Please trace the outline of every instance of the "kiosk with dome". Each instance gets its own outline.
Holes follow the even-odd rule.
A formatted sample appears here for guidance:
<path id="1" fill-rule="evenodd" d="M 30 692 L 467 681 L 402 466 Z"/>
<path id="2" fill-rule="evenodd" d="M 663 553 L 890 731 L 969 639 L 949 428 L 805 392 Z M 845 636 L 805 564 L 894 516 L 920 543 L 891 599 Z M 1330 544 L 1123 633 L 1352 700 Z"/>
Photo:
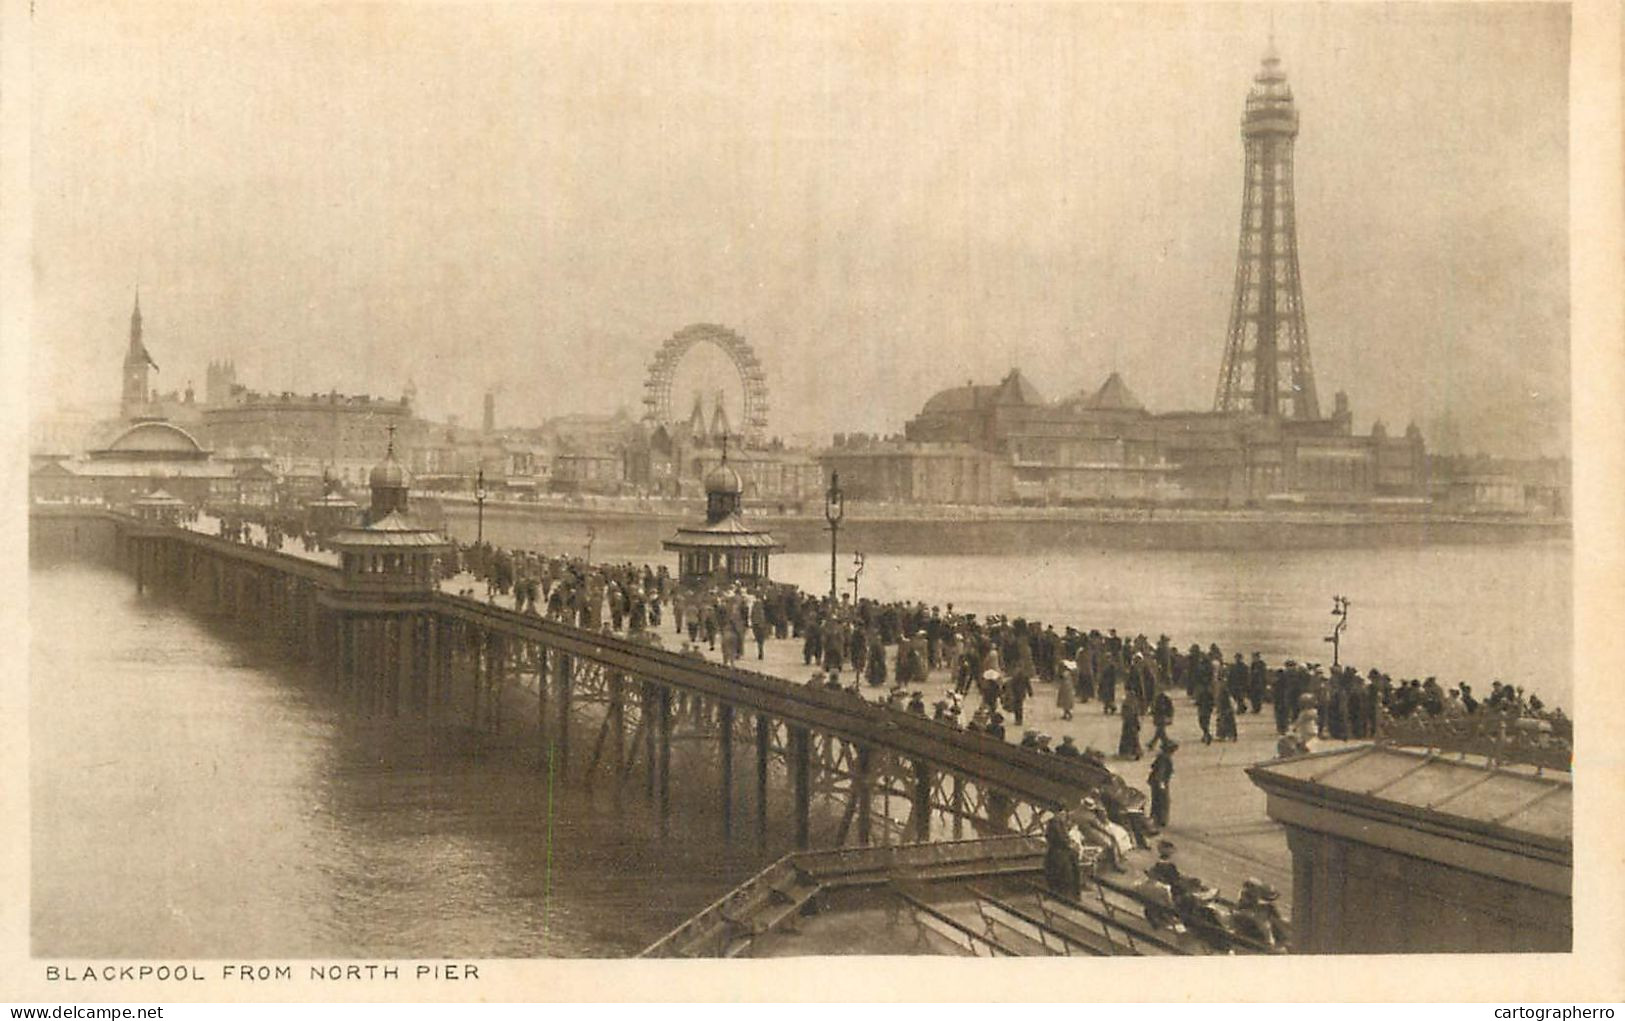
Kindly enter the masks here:
<path id="1" fill-rule="evenodd" d="M 783 547 L 768 532 L 751 529 L 742 518 L 743 482 L 738 472 L 727 463 L 727 451 L 724 445 L 721 462 L 708 473 L 704 481 L 707 503 L 705 523 L 680 527 L 672 538 L 663 541 L 663 548 L 679 553 L 679 578 L 683 584 L 698 584 L 714 579 L 768 579 L 770 553 Z"/>

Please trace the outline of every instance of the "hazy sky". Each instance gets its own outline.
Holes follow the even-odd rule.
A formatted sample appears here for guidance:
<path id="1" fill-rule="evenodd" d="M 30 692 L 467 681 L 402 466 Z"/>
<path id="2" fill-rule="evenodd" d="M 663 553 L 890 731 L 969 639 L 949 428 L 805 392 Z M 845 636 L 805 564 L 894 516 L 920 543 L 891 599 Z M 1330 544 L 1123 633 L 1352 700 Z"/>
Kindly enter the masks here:
<path id="1" fill-rule="evenodd" d="M 159 387 L 198 386 L 210 357 L 235 357 L 241 380 L 257 388 L 395 393 L 414 377 L 425 413 L 478 419 L 481 391 L 500 382 L 499 421 L 639 405 L 644 368 L 661 341 L 690 322 L 721 322 L 746 336 L 767 368 L 776 433 L 896 430 L 935 390 L 1022 367 L 1048 397 L 1094 387 L 1115 367 L 1153 411 L 1210 407 L 1227 325 L 1241 200 L 1239 115 L 1271 25 L 1303 117 L 1297 148 L 1297 216 L 1311 346 L 1323 404 L 1348 390 L 1359 427 L 1454 417 L 1475 446 L 1511 453 L 1568 450 L 1567 6 L 1508 4 L 654 7 L 51 3 L 34 20 L 35 394 L 73 405 L 116 400 L 132 290 L 138 281 Z"/>

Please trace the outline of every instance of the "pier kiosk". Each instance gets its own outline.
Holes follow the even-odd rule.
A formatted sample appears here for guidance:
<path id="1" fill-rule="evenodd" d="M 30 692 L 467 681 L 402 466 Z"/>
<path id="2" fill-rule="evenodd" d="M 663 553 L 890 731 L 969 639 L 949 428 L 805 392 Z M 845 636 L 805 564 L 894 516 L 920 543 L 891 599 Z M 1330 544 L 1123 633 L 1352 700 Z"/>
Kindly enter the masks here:
<path id="1" fill-rule="evenodd" d="M 372 498 L 365 525 L 340 529 L 327 539 L 340 558 L 340 582 L 321 592 L 320 601 L 334 621 L 340 684 L 367 709 L 398 715 L 404 710 L 431 711 L 439 700 L 429 665 L 435 661 L 439 635 L 431 601 L 439 586 L 439 558 L 451 548 L 446 538 L 414 521 L 408 510 L 406 473 L 394 456 L 392 438 L 384 459 L 369 475 Z"/>
<path id="2" fill-rule="evenodd" d="M 663 548 L 679 553 L 679 580 L 685 584 L 701 584 L 715 577 L 766 580 L 769 576 L 769 554 L 783 547 L 768 532 L 752 529 L 742 518 L 743 481 L 737 471 L 728 464 L 725 448 L 721 460 L 704 479 L 707 502 L 706 520 L 702 524 L 680 527 L 675 536 L 663 542 Z"/>
<path id="3" fill-rule="evenodd" d="M 318 499 L 308 501 L 305 505 L 307 527 L 315 534 L 325 536 L 339 530 L 356 527 L 360 520 L 360 507 L 341 492 L 336 481 L 329 475 L 324 478 L 323 493 Z"/>
<path id="4" fill-rule="evenodd" d="M 188 504 L 160 488 L 132 502 L 132 509 L 135 517 L 148 524 L 177 525 Z"/>

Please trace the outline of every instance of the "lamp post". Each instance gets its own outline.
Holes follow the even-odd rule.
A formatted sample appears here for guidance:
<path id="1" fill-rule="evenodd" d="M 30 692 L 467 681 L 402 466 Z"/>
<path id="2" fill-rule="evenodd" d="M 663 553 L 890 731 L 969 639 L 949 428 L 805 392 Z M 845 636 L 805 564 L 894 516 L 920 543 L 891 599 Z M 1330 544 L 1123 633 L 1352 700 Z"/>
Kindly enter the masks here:
<path id="1" fill-rule="evenodd" d="M 1333 664 L 1334 668 L 1339 666 L 1340 644 L 1340 637 L 1342 630 L 1346 627 L 1350 600 L 1340 595 L 1334 595 L 1331 613 L 1337 620 L 1331 635 L 1326 636 L 1323 640 L 1332 644 L 1334 652 Z"/>
<path id="2" fill-rule="evenodd" d="M 475 496 L 477 507 L 477 530 L 476 545 L 481 544 L 483 540 L 483 506 L 486 499 L 486 492 L 483 479 L 483 467 L 479 467 L 477 474 Z"/>
<path id="3" fill-rule="evenodd" d="M 589 525 L 586 531 L 586 545 L 585 558 L 588 565 L 592 563 L 592 549 L 595 538 L 595 530 L 593 526 Z"/>
<path id="4" fill-rule="evenodd" d="M 856 553 L 853 562 L 854 570 L 849 579 L 852 585 L 852 601 L 855 607 L 858 600 L 858 587 L 860 577 L 865 565 L 865 557 L 861 551 Z"/>
<path id="5" fill-rule="evenodd" d="M 838 604 L 837 538 L 839 525 L 844 515 L 844 495 L 839 487 L 838 472 L 832 472 L 830 486 L 825 496 L 825 516 L 830 528 L 831 539 L 830 558 L 830 603 L 831 613 Z"/>

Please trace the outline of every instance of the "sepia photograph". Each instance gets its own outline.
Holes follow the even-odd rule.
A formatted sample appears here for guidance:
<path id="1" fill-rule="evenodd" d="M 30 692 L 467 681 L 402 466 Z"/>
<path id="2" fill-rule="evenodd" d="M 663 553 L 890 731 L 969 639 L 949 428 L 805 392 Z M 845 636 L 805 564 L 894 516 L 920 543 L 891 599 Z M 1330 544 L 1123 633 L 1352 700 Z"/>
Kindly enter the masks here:
<path id="1" fill-rule="evenodd" d="M 128 962 L 160 962 L 218 992 L 238 974 L 371 984 L 392 961 L 441 960 L 474 990 L 484 960 L 874 957 L 1087 958 L 1570 953 L 1576 949 L 1576 564 L 1571 244 L 1573 11 L 1567 3 L 735 4 L 68 2 L 29 4 L 26 679 L 27 785 L 26 956 L 38 974 L 99 989 Z"/>

